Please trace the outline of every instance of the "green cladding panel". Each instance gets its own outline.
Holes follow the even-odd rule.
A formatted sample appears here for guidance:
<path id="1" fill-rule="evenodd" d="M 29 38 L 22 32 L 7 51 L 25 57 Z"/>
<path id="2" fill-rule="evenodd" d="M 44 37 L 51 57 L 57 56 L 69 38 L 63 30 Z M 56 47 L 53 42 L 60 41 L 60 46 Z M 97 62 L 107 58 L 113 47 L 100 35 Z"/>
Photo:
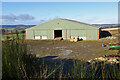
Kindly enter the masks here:
<path id="1" fill-rule="evenodd" d="M 34 39 L 34 31 L 30 30 L 27 30 L 26 32 L 27 36 L 26 34 L 27 38 L 28 39 Z"/>
<path id="2" fill-rule="evenodd" d="M 87 40 L 97 40 L 97 30 L 87 30 Z"/>
<path id="3" fill-rule="evenodd" d="M 47 30 L 33 30 L 35 31 L 34 35 L 37 36 L 47 36 L 48 33 Z"/>
<path id="4" fill-rule="evenodd" d="M 55 19 L 50 21 L 49 21 L 45 23 L 39 25 L 26 29 L 27 39 L 34 39 L 34 36 L 47 36 L 48 39 L 54 39 L 54 30 L 62 30 L 62 35 L 63 39 L 70 39 L 70 36 L 74 36 L 87 37 L 87 40 L 97 40 L 97 30 L 100 29 L 94 26 L 83 23 L 77 22 L 72 20 L 62 19 Z"/>
<path id="5" fill-rule="evenodd" d="M 71 30 L 71 36 L 83 36 L 81 37 L 85 36 L 86 38 L 86 30 L 79 30 L 75 29 L 77 30 Z"/>

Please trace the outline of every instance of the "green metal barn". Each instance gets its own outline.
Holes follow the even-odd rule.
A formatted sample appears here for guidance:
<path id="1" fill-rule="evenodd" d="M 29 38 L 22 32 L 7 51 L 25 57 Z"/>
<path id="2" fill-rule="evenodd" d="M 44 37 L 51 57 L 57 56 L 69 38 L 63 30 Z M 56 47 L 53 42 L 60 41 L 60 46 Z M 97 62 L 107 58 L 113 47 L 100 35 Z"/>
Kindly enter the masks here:
<path id="1" fill-rule="evenodd" d="M 36 26 L 26 29 L 26 39 L 54 39 L 58 37 L 62 37 L 64 39 L 70 39 L 71 37 L 75 37 L 79 36 L 79 38 L 82 38 L 84 40 L 95 40 L 99 39 L 99 35 L 101 31 L 100 28 L 100 27 L 95 26 L 80 22 L 72 20 L 66 19 L 57 18 L 57 19 L 52 20 Z"/>

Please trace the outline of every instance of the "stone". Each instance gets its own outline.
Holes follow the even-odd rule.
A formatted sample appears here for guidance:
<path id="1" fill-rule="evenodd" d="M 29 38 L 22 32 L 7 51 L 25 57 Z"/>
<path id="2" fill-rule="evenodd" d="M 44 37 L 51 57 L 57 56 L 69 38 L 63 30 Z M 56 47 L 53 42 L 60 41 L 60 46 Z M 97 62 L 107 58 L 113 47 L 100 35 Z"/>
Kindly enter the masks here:
<path id="1" fill-rule="evenodd" d="M 96 59 L 98 59 L 98 60 L 102 61 L 106 61 L 106 58 L 100 57 Z"/>
<path id="2" fill-rule="evenodd" d="M 115 39 L 117 38 L 113 36 L 109 36 L 104 39 Z"/>
<path id="3" fill-rule="evenodd" d="M 89 63 L 93 62 L 91 61 L 93 60 L 88 60 Z"/>
<path id="4" fill-rule="evenodd" d="M 120 62 L 118 61 L 115 63 L 119 64 Z"/>
<path id="5" fill-rule="evenodd" d="M 116 60 L 118 59 L 112 58 L 107 61 L 111 63 L 116 63 L 118 61 Z"/>
<path id="6" fill-rule="evenodd" d="M 98 58 L 95 58 L 95 60 L 98 60 Z"/>

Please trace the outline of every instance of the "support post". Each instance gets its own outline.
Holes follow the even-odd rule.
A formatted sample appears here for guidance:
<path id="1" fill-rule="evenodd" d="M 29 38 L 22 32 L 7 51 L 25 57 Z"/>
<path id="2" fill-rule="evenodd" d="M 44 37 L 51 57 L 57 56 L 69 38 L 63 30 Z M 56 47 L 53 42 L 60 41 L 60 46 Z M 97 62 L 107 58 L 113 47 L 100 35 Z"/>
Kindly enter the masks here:
<path id="1" fill-rule="evenodd" d="M 97 41 L 99 38 L 99 28 L 97 31 Z"/>
<path id="2" fill-rule="evenodd" d="M 67 38 L 67 28 L 66 30 L 66 40 Z"/>

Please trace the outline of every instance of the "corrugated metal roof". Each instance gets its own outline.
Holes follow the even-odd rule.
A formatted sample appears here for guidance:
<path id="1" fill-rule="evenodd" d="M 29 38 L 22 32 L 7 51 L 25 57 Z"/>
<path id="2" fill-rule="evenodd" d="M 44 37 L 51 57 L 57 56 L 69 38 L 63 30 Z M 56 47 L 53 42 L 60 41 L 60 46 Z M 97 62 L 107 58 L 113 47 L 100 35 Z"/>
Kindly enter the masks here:
<path id="1" fill-rule="evenodd" d="M 72 22 L 81 24 L 93 27 L 97 29 L 101 27 L 99 26 L 97 26 L 85 23 L 73 20 L 60 18 L 57 18 L 50 21 L 52 21 L 57 19 L 62 20 L 64 20 Z M 31 29 L 35 27 L 38 27 L 39 25 L 32 27 L 31 28 Z M 45 23 L 39 24 L 41 25 L 47 23 L 46 21 Z M 28 28 L 24 30 L 30 29 L 30 28 Z M 49 22 L 49 21 L 48 20 L 48 22 Z"/>
<path id="2" fill-rule="evenodd" d="M 57 19 L 65 20 L 78 23 L 91 26 L 96 28 L 100 28 L 101 26 L 90 25 L 90 24 L 85 23 L 73 20 L 67 19 L 59 18 Z"/>

